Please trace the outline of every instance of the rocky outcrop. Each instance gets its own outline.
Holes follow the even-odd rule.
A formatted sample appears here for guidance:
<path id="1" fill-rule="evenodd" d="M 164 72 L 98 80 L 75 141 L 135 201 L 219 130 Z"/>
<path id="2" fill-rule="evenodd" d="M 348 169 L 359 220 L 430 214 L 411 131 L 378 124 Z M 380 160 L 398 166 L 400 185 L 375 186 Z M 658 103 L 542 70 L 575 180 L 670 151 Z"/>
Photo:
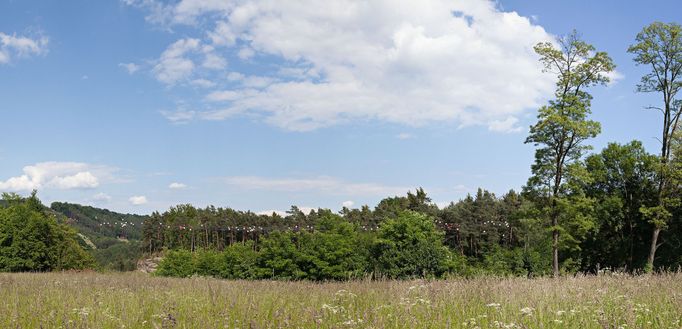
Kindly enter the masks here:
<path id="1" fill-rule="evenodd" d="M 138 260 L 137 265 L 137 270 L 141 272 L 148 273 L 152 273 L 157 269 L 158 265 L 162 259 L 162 257 L 152 257 L 148 258 L 145 258 Z"/>

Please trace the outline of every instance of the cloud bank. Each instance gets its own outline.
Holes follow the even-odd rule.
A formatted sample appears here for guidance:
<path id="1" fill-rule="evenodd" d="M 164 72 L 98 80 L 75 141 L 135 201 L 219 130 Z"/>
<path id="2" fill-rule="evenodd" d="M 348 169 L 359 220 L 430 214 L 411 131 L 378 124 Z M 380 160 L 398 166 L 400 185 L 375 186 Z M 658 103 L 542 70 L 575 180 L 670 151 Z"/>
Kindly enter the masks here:
<path id="1" fill-rule="evenodd" d="M 102 178 L 110 178 L 112 173 L 115 169 L 109 167 L 76 162 L 51 162 L 43 162 L 23 167 L 23 175 L 12 177 L 4 181 L 0 181 L 0 190 L 13 191 L 29 191 L 35 189 L 44 189 L 42 188 L 67 190 L 70 189 L 90 189 L 98 187 Z"/>
<path id="2" fill-rule="evenodd" d="M 532 47 L 538 42 L 555 39 L 541 27 L 514 12 L 504 12 L 492 1 L 483 0 L 367 1 L 332 0 L 326 1 L 234 1 L 184 0 L 171 4 L 148 0 L 124 0 L 126 4 L 147 10 L 147 21 L 172 29 L 176 26 L 190 27 L 194 34 L 177 40 L 160 55 L 151 73 L 163 84 L 191 86 L 191 81 L 202 81 L 202 85 L 210 88 L 197 111 L 162 112 L 172 121 L 223 120 L 239 115 L 247 115 L 288 130 L 304 131 L 356 121 L 374 120 L 412 126 L 446 121 L 460 126 L 480 125 L 499 132 L 519 131 L 518 120 L 525 110 L 536 108 L 553 92 L 553 78 L 542 71 Z M 259 67 L 258 73 L 242 72 L 227 65 L 228 60 Z"/>

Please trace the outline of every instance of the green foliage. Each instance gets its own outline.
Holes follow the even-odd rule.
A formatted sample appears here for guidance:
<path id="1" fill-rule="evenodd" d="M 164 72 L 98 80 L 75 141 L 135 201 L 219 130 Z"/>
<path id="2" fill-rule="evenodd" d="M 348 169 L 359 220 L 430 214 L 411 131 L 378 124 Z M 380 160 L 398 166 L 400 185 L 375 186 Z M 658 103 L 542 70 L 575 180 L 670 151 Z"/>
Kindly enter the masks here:
<path id="1" fill-rule="evenodd" d="M 651 240 L 649 254 L 647 260 L 647 270 L 653 269 L 656 252 L 659 246 L 658 240 L 660 232 L 668 227 L 668 222 L 672 217 L 673 208 L 678 207 L 682 200 L 680 196 L 679 185 L 675 178 L 680 176 L 676 171 L 675 164 L 671 165 L 675 151 L 675 140 L 680 117 L 682 113 L 682 100 L 677 95 L 682 88 L 682 27 L 676 23 L 668 23 L 655 22 L 643 28 L 636 38 L 636 43 L 629 47 L 628 52 L 635 55 L 634 61 L 639 65 L 644 65 L 650 68 L 649 72 L 642 77 L 637 90 L 641 92 L 656 92 L 662 96 L 662 105 L 650 107 L 661 112 L 663 120 L 662 125 L 660 163 L 658 174 L 658 201 L 656 205 L 641 208 L 642 213 L 654 227 L 651 234 Z"/>
<path id="2" fill-rule="evenodd" d="M 142 237 L 143 222 L 149 216 L 116 213 L 108 210 L 68 203 L 54 202 L 48 211 L 54 214 L 59 222 L 69 225 L 87 238 L 95 245 L 96 250 L 87 245 L 81 238 L 77 239 L 95 258 L 98 269 L 113 271 L 130 271 L 135 270 L 137 261 L 142 255 L 142 246 L 139 241 Z"/>
<path id="3" fill-rule="evenodd" d="M 194 254 L 188 250 L 181 249 L 179 250 L 170 250 L 159 264 L 155 274 L 161 276 L 184 277 L 189 277 L 197 273 Z"/>
<path id="4" fill-rule="evenodd" d="M 636 36 L 636 43 L 627 48 L 629 52 L 635 55 L 634 61 L 639 65 L 649 66 L 651 71 L 643 76 L 637 90 L 644 92 L 663 92 L 673 100 L 678 91 L 682 88 L 682 48 L 682 27 L 677 23 L 669 23 L 655 22 L 643 28 L 641 32 Z"/>
<path id="5" fill-rule="evenodd" d="M 589 173 L 590 179 L 582 182 L 582 188 L 588 196 L 595 199 L 594 214 L 597 227 L 582 244 L 582 260 L 581 269 L 595 271 L 599 268 L 611 268 L 637 270 L 643 267 L 647 246 L 646 236 L 650 236 L 652 227 L 639 209 L 656 205 L 658 157 L 647 153 L 640 141 L 633 141 L 627 144 L 611 143 L 599 153 L 591 155 L 585 159 L 583 166 L 585 171 Z"/>
<path id="6" fill-rule="evenodd" d="M 137 269 L 137 260 L 142 257 L 141 243 L 137 241 L 122 242 L 118 241 L 106 248 L 101 248 L 90 250 L 96 261 L 99 269 L 110 271 L 132 271 Z"/>
<path id="7" fill-rule="evenodd" d="M 45 271 L 90 268 L 94 266 L 94 259 L 78 244 L 75 231 L 65 225 L 57 223 L 54 217 L 47 216 L 35 192 L 29 198 L 24 199 L 14 194 L 2 194 L 6 205 L 0 208 L 0 271 L 6 272 L 27 271 Z"/>
<path id="8" fill-rule="evenodd" d="M 371 248 L 372 257 L 375 261 L 374 265 L 378 275 L 390 278 L 433 277 L 442 275 L 456 264 L 452 254 L 443 244 L 443 233 L 437 229 L 432 219 L 423 214 L 408 211 L 400 214 L 395 218 L 389 219 L 382 224 L 378 232 L 376 240 Z"/>
<path id="9" fill-rule="evenodd" d="M 231 279 L 270 279 L 299 280 L 304 279 L 320 281 L 325 280 L 342 280 L 361 277 L 367 272 L 368 250 L 364 241 L 356 227 L 337 215 L 325 211 L 317 224 L 317 232 L 275 232 L 259 240 L 257 248 L 255 241 L 232 244 L 220 252 L 212 250 L 202 250 L 192 253 L 182 249 L 166 253 L 157 273 L 164 276 L 190 276 L 194 274 Z"/>
<path id="10" fill-rule="evenodd" d="M 552 225 L 551 230 L 553 238 L 553 272 L 555 276 L 559 275 L 559 260 L 557 251 L 560 247 L 559 235 L 567 229 L 561 219 L 574 218 L 559 215 L 562 211 L 578 209 L 567 207 L 572 201 L 562 199 L 566 193 L 565 179 L 571 164 L 579 160 L 590 147 L 583 142 L 598 135 L 601 129 L 598 122 L 586 119 L 591 112 L 591 95 L 584 90 L 594 85 L 605 84 L 609 81 L 607 74 L 614 70 L 615 66 L 609 56 L 604 52 L 597 52 L 593 46 L 582 41 L 575 31 L 567 37 L 560 39 L 560 50 L 548 42 L 537 44 L 534 49 L 540 56 L 545 69 L 557 75 L 555 98 L 538 110 L 538 122 L 531 127 L 525 143 L 531 143 L 538 147 L 535 154 L 535 161 L 532 167 L 533 176 L 529 179 L 527 188 L 535 190 L 539 201 L 544 201 L 544 209 L 547 219 Z M 575 236 L 564 237 L 564 242 L 575 242 Z"/>
<path id="11" fill-rule="evenodd" d="M 255 279 L 260 277 L 257 264 L 258 260 L 258 254 L 254 249 L 254 244 L 251 240 L 243 244 L 233 244 L 226 248 L 221 254 L 220 264 L 218 266 L 219 270 L 218 277 L 228 279 Z"/>

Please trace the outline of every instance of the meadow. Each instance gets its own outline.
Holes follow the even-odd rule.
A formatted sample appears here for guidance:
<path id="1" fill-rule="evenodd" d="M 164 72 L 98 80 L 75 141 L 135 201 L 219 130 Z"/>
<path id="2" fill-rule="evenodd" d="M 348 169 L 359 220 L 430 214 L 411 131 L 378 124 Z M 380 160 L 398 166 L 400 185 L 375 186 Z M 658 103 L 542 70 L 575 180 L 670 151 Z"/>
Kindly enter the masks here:
<path id="1" fill-rule="evenodd" d="M 140 273 L 61 272 L 57 273 L 0 273 L 0 328 L 682 328 L 682 273 L 636 276 L 618 274 L 595 276 L 573 276 L 556 279 L 546 278 L 485 278 L 437 280 L 385 281 L 360 280 L 345 282 L 316 283 L 304 281 L 229 281 L 198 277 L 181 279 L 156 277 Z"/>

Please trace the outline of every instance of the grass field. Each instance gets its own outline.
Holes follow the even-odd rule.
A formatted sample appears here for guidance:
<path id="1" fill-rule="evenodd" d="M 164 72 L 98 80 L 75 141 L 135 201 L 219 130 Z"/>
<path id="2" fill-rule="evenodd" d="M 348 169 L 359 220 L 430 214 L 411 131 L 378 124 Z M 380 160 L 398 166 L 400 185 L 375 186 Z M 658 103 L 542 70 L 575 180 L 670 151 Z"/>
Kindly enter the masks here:
<path id="1" fill-rule="evenodd" d="M 487 278 L 432 281 L 359 281 L 340 283 L 222 281 L 202 278 L 178 279 L 153 277 L 138 273 L 107 274 L 89 273 L 55 273 L 37 274 L 22 273 L 18 274 L 0 274 L 0 328 L 344 328 L 354 327 L 361 328 L 682 328 L 682 274 L 632 277 L 623 275 L 591 277 L 569 277 L 558 279 Z"/>

